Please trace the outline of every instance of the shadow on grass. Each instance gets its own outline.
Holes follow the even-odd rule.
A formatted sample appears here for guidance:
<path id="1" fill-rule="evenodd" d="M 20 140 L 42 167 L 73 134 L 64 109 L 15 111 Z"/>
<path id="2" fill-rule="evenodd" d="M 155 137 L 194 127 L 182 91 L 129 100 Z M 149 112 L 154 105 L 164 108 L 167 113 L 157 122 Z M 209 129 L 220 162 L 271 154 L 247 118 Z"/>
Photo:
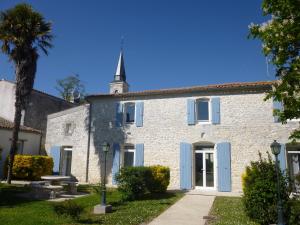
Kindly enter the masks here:
<path id="1" fill-rule="evenodd" d="M 28 193 L 32 190 L 31 189 L 27 187 L 14 186 L 6 185 L 2 185 L 0 188 L 0 207 L 13 207 L 17 205 L 26 204 L 32 202 L 39 201 L 41 201 L 37 199 L 33 199 L 29 197 L 24 197 L 30 194 Z M 23 196 L 20 195 L 25 195 Z"/>
<path id="2" fill-rule="evenodd" d="M 151 200 L 164 200 L 168 199 L 173 198 L 176 196 L 176 193 L 172 192 L 167 192 L 165 193 L 154 193 L 150 194 L 150 193 L 145 195 L 142 197 L 138 199 L 138 201 Z"/>

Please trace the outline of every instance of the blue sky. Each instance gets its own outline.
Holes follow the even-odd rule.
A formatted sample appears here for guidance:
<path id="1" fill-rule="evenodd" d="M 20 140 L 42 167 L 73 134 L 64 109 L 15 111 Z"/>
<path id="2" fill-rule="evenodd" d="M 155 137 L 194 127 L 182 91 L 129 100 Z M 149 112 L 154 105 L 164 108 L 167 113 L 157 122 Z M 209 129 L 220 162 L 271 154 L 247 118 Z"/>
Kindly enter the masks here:
<path id="1" fill-rule="evenodd" d="M 232 0 L 225 1 L 173 0 L 91 0 L 87 1 L 71 0 L 34 0 L 28 1 L 0 0 L 0 11 L 9 8 L 20 2 L 27 2 L 44 15 L 46 19 L 53 21 L 54 48 L 50 50 L 49 56 L 41 55 L 36 76 L 35 88 L 56 95 L 55 85 L 57 80 L 73 73 L 79 74 L 85 85 L 87 93 L 98 93 L 108 92 L 108 83 L 113 79 L 120 49 L 120 42 L 121 36 L 125 36 L 125 67 L 129 84 L 132 91 L 234 82 L 269 80 L 275 79 L 273 73 L 267 74 L 265 59 L 261 52 L 261 42 L 247 39 L 248 31 L 248 26 L 251 22 L 258 23 L 265 21 L 260 8 L 261 0 L 240 1 Z M 14 79 L 14 68 L 4 55 L 0 53 L 0 78 Z"/>

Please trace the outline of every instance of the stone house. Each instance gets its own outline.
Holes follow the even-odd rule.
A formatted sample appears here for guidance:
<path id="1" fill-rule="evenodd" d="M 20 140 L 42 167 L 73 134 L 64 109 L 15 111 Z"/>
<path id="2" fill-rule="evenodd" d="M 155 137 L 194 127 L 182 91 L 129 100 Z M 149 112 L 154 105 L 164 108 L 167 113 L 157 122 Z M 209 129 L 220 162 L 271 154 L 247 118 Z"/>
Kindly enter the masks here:
<path id="1" fill-rule="evenodd" d="M 23 126 L 20 127 L 17 155 L 18 154 L 23 154 L 38 155 L 41 145 L 42 132 L 38 130 L 29 127 Z M 0 178 L 3 177 L 3 169 L 6 158 L 8 157 L 11 145 L 12 131 L 13 127 L 13 123 L 1 117 L 0 118 Z"/>
<path id="2" fill-rule="evenodd" d="M 99 182 L 104 170 L 102 144 L 106 141 L 110 143 L 111 148 L 107 161 L 108 184 L 115 185 L 114 176 L 122 166 L 154 165 L 158 164 L 170 167 L 171 172 L 170 189 L 192 189 L 213 190 L 231 192 L 240 192 L 242 188 L 241 181 L 241 175 L 251 160 L 257 160 L 259 151 L 265 156 L 270 149 L 270 144 L 276 139 L 281 145 L 280 164 L 282 169 L 288 168 L 295 174 L 299 172 L 300 149 L 297 145 L 293 146 L 287 145 L 290 132 L 299 126 L 299 121 L 290 121 L 283 126 L 273 114 L 273 108 L 280 109 L 281 105 L 271 100 L 264 101 L 265 93 L 272 88 L 273 82 L 253 82 L 222 84 L 137 92 L 128 92 L 123 56 L 121 52 L 114 81 L 110 83 L 110 93 L 93 95 L 87 97 L 88 104 L 57 113 L 48 116 L 46 147 L 47 152 L 55 158 L 55 172 L 76 177 L 79 181 L 95 183 Z"/>
<path id="3" fill-rule="evenodd" d="M 27 110 L 23 110 L 22 115 L 21 125 L 23 125 L 38 130 L 42 131 L 43 137 L 42 141 L 43 143 L 46 135 L 47 115 L 74 107 L 77 105 L 66 101 L 62 99 L 57 97 L 34 89 L 31 94 L 29 99 L 29 103 L 26 109 Z M 15 107 L 15 83 L 2 79 L 0 82 L 0 116 L 10 121 L 14 121 Z"/>

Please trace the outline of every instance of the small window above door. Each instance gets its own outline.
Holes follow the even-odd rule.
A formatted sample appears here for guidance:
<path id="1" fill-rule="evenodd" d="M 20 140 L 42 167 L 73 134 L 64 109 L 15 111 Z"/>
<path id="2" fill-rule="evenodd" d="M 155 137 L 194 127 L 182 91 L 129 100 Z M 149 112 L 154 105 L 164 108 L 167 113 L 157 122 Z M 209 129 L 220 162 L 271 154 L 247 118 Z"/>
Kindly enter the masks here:
<path id="1" fill-rule="evenodd" d="M 196 102 L 196 117 L 197 121 L 202 122 L 208 122 L 210 119 L 210 112 L 209 108 L 210 102 L 209 104 L 209 99 L 198 99 Z"/>

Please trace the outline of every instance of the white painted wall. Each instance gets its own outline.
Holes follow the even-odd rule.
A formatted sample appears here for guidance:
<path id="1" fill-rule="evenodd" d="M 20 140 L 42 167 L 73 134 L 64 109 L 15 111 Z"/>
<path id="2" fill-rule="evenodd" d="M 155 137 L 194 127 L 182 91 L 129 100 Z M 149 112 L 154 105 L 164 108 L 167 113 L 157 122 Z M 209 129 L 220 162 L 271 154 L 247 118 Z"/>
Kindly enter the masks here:
<path id="1" fill-rule="evenodd" d="M 19 139 L 22 140 L 26 140 L 24 143 L 23 154 L 32 155 L 38 155 L 39 154 L 40 142 L 40 134 L 34 133 L 24 132 L 20 132 L 19 135 Z M 0 162 L 0 178 L 2 177 L 3 173 L 3 168 L 7 155 L 8 157 L 11 142 L 10 140 L 12 137 L 12 130 L 2 129 L 0 127 L 0 146 L 3 150 L 2 155 L 2 159 Z"/>
<path id="2" fill-rule="evenodd" d="M 15 86 L 13 83 L 5 81 L 1 81 L 0 79 L 0 116 L 8 120 L 12 121 L 14 120 L 15 106 L 14 108 L 15 96 Z"/>

